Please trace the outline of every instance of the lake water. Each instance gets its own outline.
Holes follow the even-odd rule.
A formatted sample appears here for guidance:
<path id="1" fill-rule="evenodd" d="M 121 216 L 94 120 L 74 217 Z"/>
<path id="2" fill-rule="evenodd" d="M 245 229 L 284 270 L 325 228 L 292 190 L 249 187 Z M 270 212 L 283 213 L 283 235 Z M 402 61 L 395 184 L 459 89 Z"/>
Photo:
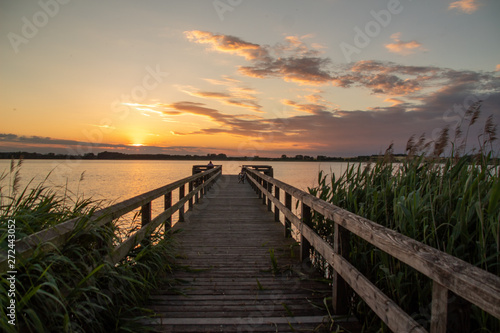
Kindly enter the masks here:
<path id="1" fill-rule="evenodd" d="M 205 165 L 208 161 L 150 161 L 102 160 L 24 160 L 21 169 L 21 189 L 29 183 L 37 185 L 44 180 L 46 186 L 57 190 L 60 194 L 69 193 L 73 197 L 83 197 L 98 200 L 104 200 L 104 205 L 119 202 L 137 195 L 154 189 L 191 175 L 193 165 Z M 341 174 L 347 167 L 348 163 L 332 162 L 287 162 L 217 161 L 212 162 L 217 165 L 222 165 L 223 174 L 238 174 L 242 164 L 253 165 L 271 165 L 274 170 L 274 177 L 305 191 L 317 184 L 319 169 L 327 173 Z M 0 160 L 0 173 L 9 171 L 11 162 L 10 160 Z M 161 200 L 154 200 L 153 205 L 153 216 L 162 211 Z M 1 184 L 4 195 L 9 181 L 9 176 Z M 179 196 L 174 191 L 173 195 L 174 203 Z"/>

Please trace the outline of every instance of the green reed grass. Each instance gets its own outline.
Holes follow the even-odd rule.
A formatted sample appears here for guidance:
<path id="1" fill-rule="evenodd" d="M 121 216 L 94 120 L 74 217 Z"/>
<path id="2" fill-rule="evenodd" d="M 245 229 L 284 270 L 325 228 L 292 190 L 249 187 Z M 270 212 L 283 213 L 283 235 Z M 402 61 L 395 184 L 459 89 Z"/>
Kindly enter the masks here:
<path id="1" fill-rule="evenodd" d="M 311 194 L 461 259 L 496 275 L 500 275 L 500 166 L 495 155 L 496 126 L 492 125 L 490 116 L 486 123 L 479 151 L 471 155 L 461 156 L 466 146 L 466 138 L 462 137 L 462 132 L 456 130 L 455 139 L 448 157 L 440 157 L 449 145 L 448 130 L 443 131 L 439 140 L 430 144 L 422 137 L 416 142 L 413 136 L 408 142 L 406 159 L 395 164 L 390 146 L 385 155 L 375 163 L 366 166 L 350 165 L 340 177 L 334 174 L 329 177 L 320 172 L 317 187 L 309 189 Z M 379 250 L 357 237 L 352 236 L 349 260 L 365 275 L 415 319 L 428 328 L 430 323 L 431 281 L 409 267 Z M 460 299 L 452 295 L 449 306 L 453 318 L 453 310 L 471 312 L 471 323 L 454 322 L 458 325 L 470 325 L 464 329 L 473 332 L 500 332 L 499 321 L 473 306 L 471 308 Z M 352 305 L 352 311 L 363 323 L 367 332 L 385 332 L 388 330 L 361 300 L 357 299 Z M 332 242 L 333 223 L 317 215 L 314 218 L 314 228 L 326 240 Z M 468 111 L 470 118 L 466 133 L 477 120 L 479 107 L 475 107 L 472 112 Z"/>
<path id="2" fill-rule="evenodd" d="M 112 265 L 103 260 L 110 252 L 110 244 L 115 244 L 121 241 L 118 227 L 113 224 L 98 227 L 89 219 L 102 203 L 82 198 L 70 198 L 66 189 L 62 196 L 42 183 L 36 186 L 27 186 L 21 192 L 19 188 L 20 170 L 22 162 L 12 163 L 11 169 L 0 176 L 0 242 L 2 251 L 6 250 L 7 219 L 16 219 L 16 237 L 20 238 L 75 217 L 80 217 L 79 223 L 64 245 L 43 253 L 39 248 L 27 259 L 17 261 L 16 290 L 16 302 L 17 322 L 16 327 L 8 324 L 4 305 L 0 311 L 1 318 L 0 325 L 3 332 L 134 332 L 147 330 L 139 321 L 144 318 L 153 314 L 142 307 L 150 292 L 161 283 L 170 271 L 174 255 L 171 237 L 158 234 L 152 235 L 150 243 L 136 248 L 117 265 Z M 3 273 L 0 277 L 0 296 L 1 304 L 8 304 L 9 300 L 7 294 L 8 287 L 7 276 Z"/>

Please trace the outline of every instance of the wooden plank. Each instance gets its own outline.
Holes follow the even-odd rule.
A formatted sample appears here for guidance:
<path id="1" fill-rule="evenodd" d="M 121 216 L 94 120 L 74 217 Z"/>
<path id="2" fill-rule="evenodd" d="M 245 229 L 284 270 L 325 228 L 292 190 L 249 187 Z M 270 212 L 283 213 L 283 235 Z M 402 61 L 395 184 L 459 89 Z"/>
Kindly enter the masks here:
<path id="1" fill-rule="evenodd" d="M 255 318 L 248 317 L 246 318 L 197 318 L 160 318 L 146 321 L 150 324 L 154 323 L 162 325 L 183 325 L 187 324 L 192 325 L 238 325 L 255 324 Z M 313 324 L 322 323 L 325 317 L 321 316 L 309 316 L 305 317 L 301 316 L 299 317 L 286 318 L 280 317 L 270 317 L 266 318 L 266 323 L 283 324 L 289 324 L 287 323 L 295 324 L 304 323 Z"/>

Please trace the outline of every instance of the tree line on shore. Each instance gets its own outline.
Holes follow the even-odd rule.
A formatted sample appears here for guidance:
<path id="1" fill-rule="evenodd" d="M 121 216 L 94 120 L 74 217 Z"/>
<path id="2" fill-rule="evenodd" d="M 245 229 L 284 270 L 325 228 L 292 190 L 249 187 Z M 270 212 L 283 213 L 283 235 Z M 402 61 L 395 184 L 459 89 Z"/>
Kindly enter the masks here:
<path id="1" fill-rule="evenodd" d="M 117 152 L 111 152 L 105 151 L 97 154 L 89 153 L 82 155 L 58 154 L 52 153 L 20 152 L 0 152 L 0 159 L 73 159 L 96 160 L 215 160 L 219 161 L 230 160 L 272 161 L 329 161 L 334 162 L 371 161 L 378 158 L 381 155 L 371 155 L 351 157 L 332 157 L 321 155 L 316 156 L 300 155 L 290 156 L 284 155 L 274 158 L 270 157 L 250 156 L 227 156 L 226 154 L 186 155 L 152 154 L 128 154 Z M 395 158 L 407 156 L 404 154 L 394 154 Z"/>

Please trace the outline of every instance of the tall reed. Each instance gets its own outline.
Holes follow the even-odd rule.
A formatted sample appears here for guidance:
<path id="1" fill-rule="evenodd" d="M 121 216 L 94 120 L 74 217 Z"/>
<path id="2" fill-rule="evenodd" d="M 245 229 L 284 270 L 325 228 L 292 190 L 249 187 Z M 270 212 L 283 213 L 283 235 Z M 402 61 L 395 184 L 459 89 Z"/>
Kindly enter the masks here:
<path id="1" fill-rule="evenodd" d="M 16 270 L 16 302 L 17 322 L 15 327 L 7 322 L 6 307 L 2 306 L 0 326 L 3 332 L 136 332 L 145 330 L 140 323 L 141 319 L 152 314 L 141 306 L 148 296 L 150 290 L 157 287 L 170 271 L 173 258 L 173 250 L 171 238 L 160 234 L 153 234 L 151 243 L 139 246 L 120 262 L 114 266 L 103 260 L 110 253 L 110 244 L 120 242 L 118 227 L 113 224 L 98 227 L 89 219 L 100 204 L 89 199 L 70 198 L 67 190 L 62 196 L 42 183 L 32 187 L 27 186 L 21 192 L 18 187 L 22 162 L 14 163 L 0 178 L 0 211 L 0 250 L 6 251 L 7 219 L 15 219 L 17 239 L 75 217 L 80 217 L 79 223 L 65 244 L 48 252 L 43 252 L 36 248 L 33 255 L 24 260 L 18 260 Z M 7 291 L 9 287 L 6 274 L 0 275 L 0 296 L 1 304 L 8 304 L 9 300 Z"/>
<path id="2" fill-rule="evenodd" d="M 333 174 L 329 177 L 320 172 L 317 187 L 309 189 L 311 194 L 440 250 L 462 259 L 493 274 L 500 275 L 500 166 L 495 152 L 496 128 L 489 116 L 482 134 L 478 152 L 470 155 L 463 155 L 467 140 L 467 134 L 479 116 L 479 104 L 475 103 L 466 115 L 470 120 L 465 131 L 455 131 L 454 141 L 450 149 L 448 128 L 444 130 L 436 142 L 428 142 L 423 135 L 418 141 L 412 136 L 408 142 L 406 160 L 395 163 L 390 146 L 385 155 L 373 164 L 365 165 L 352 165 L 340 176 Z M 431 281 L 409 267 L 384 253 L 357 237 L 352 237 L 349 260 L 365 275 L 406 311 L 428 328 L 430 320 Z M 450 301 L 451 317 L 463 311 L 472 313 L 470 323 L 458 319 L 449 321 L 449 331 L 464 331 L 464 324 L 470 332 L 500 332 L 500 322 L 473 306 L 469 309 L 467 304 L 454 295 Z M 363 323 L 367 332 L 384 332 L 388 330 L 361 300 L 357 299 L 352 305 L 353 311 Z M 314 220 L 315 228 L 326 240 L 332 241 L 333 223 L 317 215 Z M 455 329 L 453 325 L 462 325 L 461 330 Z M 448 157 L 441 157 L 448 148 Z"/>

